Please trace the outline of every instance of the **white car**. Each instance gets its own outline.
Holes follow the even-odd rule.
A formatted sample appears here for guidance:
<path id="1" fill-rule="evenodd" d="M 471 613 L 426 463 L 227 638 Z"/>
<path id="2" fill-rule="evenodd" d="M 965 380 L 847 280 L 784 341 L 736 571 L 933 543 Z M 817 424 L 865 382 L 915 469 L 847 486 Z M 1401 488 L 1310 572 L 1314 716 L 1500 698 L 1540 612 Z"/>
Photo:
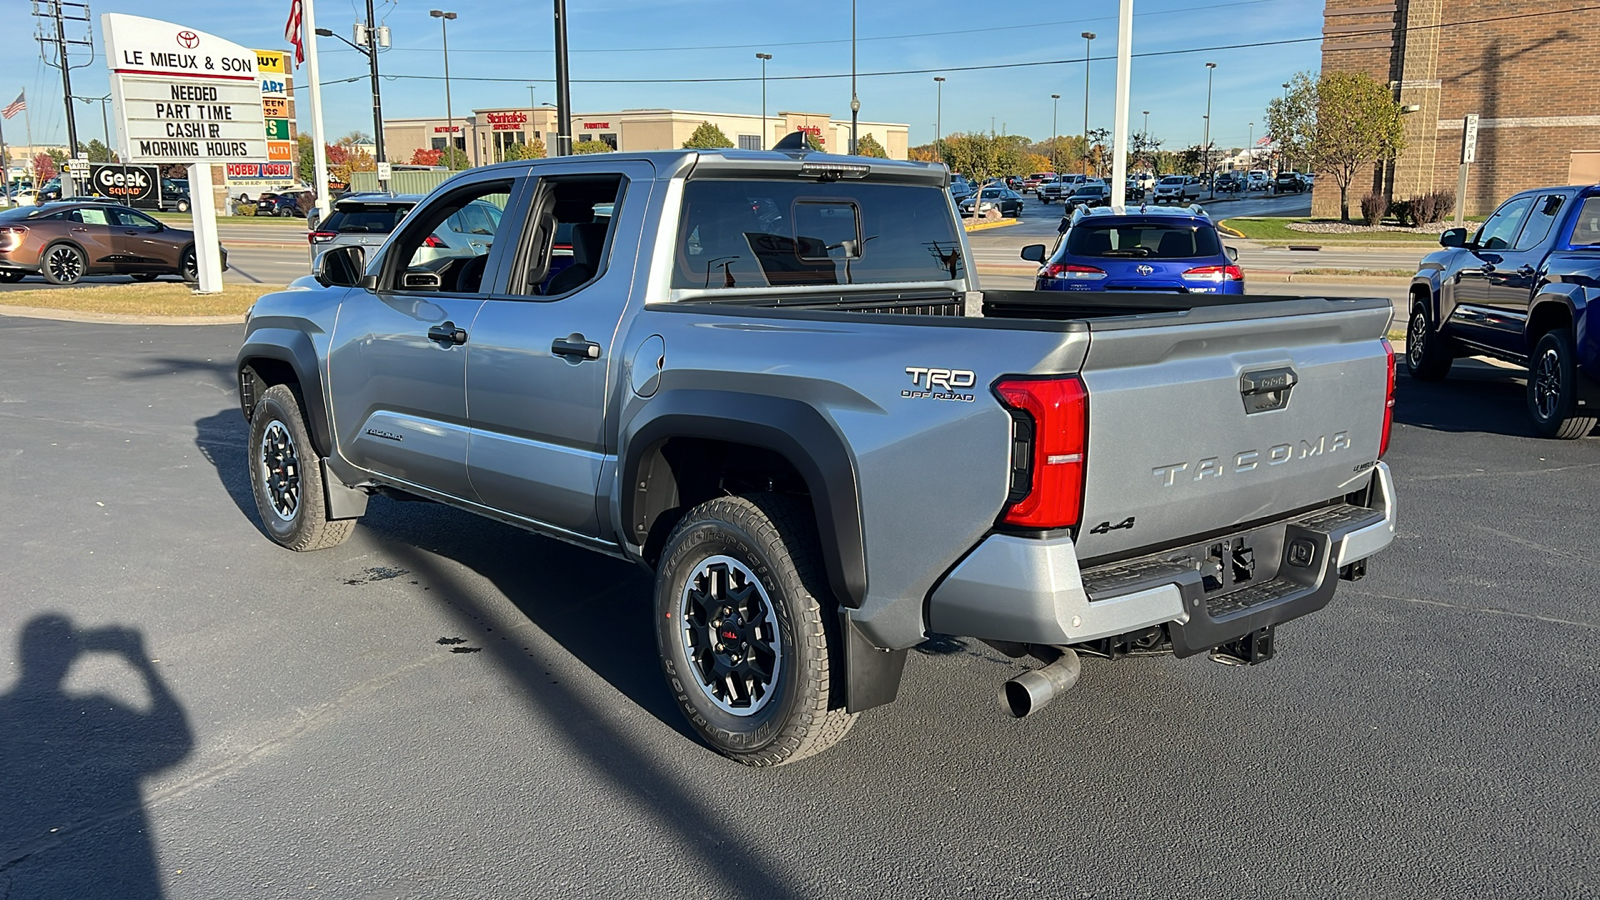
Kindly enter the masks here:
<path id="1" fill-rule="evenodd" d="M 1267 191 L 1271 186 L 1271 178 L 1266 171 L 1257 169 L 1248 171 L 1246 183 L 1248 191 Z"/>

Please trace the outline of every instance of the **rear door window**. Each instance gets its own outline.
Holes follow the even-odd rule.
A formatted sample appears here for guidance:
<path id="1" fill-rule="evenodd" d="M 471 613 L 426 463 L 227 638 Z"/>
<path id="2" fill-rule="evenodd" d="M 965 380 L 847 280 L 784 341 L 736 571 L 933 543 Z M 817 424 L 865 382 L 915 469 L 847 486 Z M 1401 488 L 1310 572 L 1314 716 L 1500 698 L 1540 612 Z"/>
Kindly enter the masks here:
<path id="1" fill-rule="evenodd" d="M 1515 250 L 1528 250 L 1538 246 L 1545 240 L 1563 208 L 1565 198 L 1561 195 L 1545 195 L 1538 199 L 1515 245 Z"/>
<path id="2" fill-rule="evenodd" d="M 1585 199 L 1577 215 L 1572 234 L 1569 243 L 1573 246 L 1600 246 L 1600 196 L 1592 196 Z"/>
<path id="3" fill-rule="evenodd" d="M 942 282 L 965 277 L 965 263 L 946 193 L 937 187 L 869 183 L 701 179 L 686 183 L 672 281 L 675 289 L 733 289 L 776 286 Z"/>

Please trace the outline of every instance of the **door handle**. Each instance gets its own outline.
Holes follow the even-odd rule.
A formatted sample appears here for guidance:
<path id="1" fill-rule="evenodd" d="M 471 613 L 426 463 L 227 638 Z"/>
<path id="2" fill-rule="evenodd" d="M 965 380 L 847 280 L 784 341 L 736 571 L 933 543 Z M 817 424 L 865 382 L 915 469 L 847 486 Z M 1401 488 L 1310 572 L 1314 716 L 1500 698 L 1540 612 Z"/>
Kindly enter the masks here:
<path id="1" fill-rule="evenodd" d="M 577 361 L 592 360 L 599 359 L 601 351 L 600 344 L 588 340 L 581 334 L 575 333 L 565 338 L 559 338 L 554 341 L 551 348 L 553 354 Z"/>
<path id="2" fill-rule="evenodd" d="M 1516 270 L 1518 275 L 1526 277 L 1531 276 L 1535 273 L 1535 269 L 1530 265 L 1523 265 Z"/>
<path id="3" fill-rule="evenodd" d="M 428 336 L 431 340 L 445 344 L 454 345 L 462 345 L 467 342 L 468 334 L 465 330 L 457 327 L 452 322 L 448 321 L 443 324 L 431 327 L 428 332 Z"/>
<path id="4" fill-rule="evenodd" d="M 69 230 L 74 233 L 87 233 L 88 229 L 84 227 L 74 227 Z"/>
<path id="5" fill-rule="evenodd" d="M 1487 274 L 1493 274 L 1496 270 L 1495 264 L 1486 262 L 1481 265 L 1481 271 Z"/>

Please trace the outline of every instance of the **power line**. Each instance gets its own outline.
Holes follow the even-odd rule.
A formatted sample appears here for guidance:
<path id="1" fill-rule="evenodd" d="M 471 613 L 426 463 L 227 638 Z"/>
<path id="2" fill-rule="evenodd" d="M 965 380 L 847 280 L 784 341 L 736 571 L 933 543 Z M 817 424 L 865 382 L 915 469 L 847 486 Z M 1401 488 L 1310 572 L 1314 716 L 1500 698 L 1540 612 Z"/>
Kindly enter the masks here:
<path id="1" fill-rule="evenodd" d="M 1337 37 L 1346 38 L 1373 35 L 1391 35 L 1398 31 L 1412 32 L 1516 20 L 1555 15 L 1565 15 L 1600 10 L 1600 4 L 1556 10 L 1513 14 L 1486 18 L 1403 28 L 1393 26 L 1365 31 L 1340 33 Z M 1016 69 L 1085 63 L 1084 56 L 1062 59 L 894 70 L 857 73 L 857 77 L 884 77 L 938 73 Z M 1308 37 L 1135 53 L 1133 58 L 1151 58 L 1320 42 L 1327 40 L 1323 35 Z M 572 79 L 573 84 L 676 84 L 753 83 L 761 80 L 759 76 L 625 79 Z M 553 78 L 511 78 L 455 75 L 452 79 L 488 83 L 551 83 Z M 822 74 L 769 76 L 768 81 L 804 81 L 851 78 L 850 72 Z M 389 79 L 442 80 L 442 76 L 392 74 L 383 76 Z M 1115 55 L 1088 58 L 1089 62 L 1114 60 Z M 322 83 L 326 85 L 343 83 L 354 79 L 342 79 Z"/>

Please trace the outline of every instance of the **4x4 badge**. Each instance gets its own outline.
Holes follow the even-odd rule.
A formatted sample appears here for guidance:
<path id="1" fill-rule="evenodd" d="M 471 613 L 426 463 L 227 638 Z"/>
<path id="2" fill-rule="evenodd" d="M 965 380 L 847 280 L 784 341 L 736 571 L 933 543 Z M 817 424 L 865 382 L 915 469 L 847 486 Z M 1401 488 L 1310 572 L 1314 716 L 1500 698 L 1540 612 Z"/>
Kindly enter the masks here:
<path id="1" fill-rule="evenodd" d="M 1140 264 L 1135 270 L 1142 276 L 1148 276 L 1152 274 L 1154 270 L 1152 266 L 1144 264 Z"/>

